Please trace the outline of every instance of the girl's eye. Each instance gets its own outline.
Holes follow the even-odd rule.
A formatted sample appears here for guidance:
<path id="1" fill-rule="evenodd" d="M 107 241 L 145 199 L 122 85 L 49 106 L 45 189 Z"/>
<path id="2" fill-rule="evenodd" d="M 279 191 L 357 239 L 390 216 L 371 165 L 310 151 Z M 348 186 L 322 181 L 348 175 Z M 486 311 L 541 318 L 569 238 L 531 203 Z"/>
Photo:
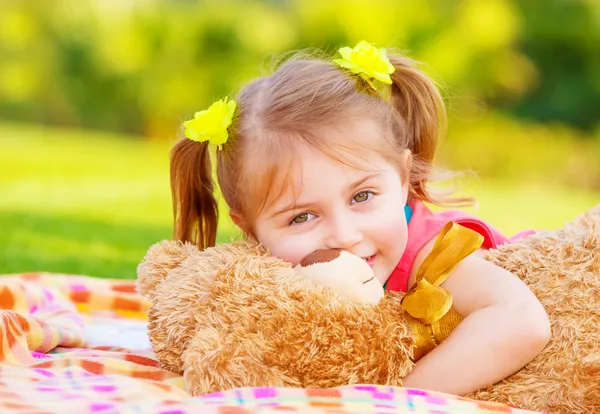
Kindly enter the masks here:
<path id="1" fill-rule="evenodd" d="M 291 220 L 291 224 L 301 224 L 305 223 L 310 220 L 310 216 L 312 216 L 312 214 L 308 213 L 303 213 L 295 217 Z"/>
<path id="2" fill-rule="evenodd" d="M 360 192 L 353 196 L 352 202 L 361 203 L 366 201 L 374 194 L 368 191 L 363 191 L 361 192 Z"/>

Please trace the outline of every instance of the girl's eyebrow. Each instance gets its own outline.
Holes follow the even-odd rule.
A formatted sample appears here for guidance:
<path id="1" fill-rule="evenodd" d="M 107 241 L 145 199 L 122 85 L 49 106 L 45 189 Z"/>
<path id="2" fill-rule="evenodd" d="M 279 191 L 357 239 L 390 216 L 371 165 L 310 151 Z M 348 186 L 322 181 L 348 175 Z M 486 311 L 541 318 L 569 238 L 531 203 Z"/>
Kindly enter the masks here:
<path id="1" fill-rule="evenodd" d="M 355 189 L 355 188 L 360 186 L 366 182 L 382 174 L 383 174 L 384 171 L 377 171 L 362 177 L 364 178 L 359 179 L 350 185 L 349 188 L 350 190 Z"/>
<path id="2" fill-rule="evenodd" d="M 272 214 L 272 217 L 275 217 L 293 210 L 302 210 L 314 204 L 314 202 L 308 202 L 299 204 L 292 203 L 287 205 L 278 210 Z M 348 186 L 348 190 L 353 190 L 368 181 L 382 174 L 385 171 L 377 171 L 367 175 L 357 180 Z"/>

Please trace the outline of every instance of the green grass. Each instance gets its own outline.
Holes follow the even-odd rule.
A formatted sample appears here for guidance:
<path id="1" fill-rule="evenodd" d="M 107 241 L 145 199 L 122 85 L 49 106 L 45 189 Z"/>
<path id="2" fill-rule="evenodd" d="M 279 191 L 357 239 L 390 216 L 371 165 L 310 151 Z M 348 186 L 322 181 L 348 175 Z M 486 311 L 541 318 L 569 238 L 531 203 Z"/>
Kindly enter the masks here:
<path id="1" fill-rule="evenodd" d="M 160 240 L 171 237 L 172 222 L 168 175 L 169 143 L 150 143 L 131 138 L 89 133 L 0 125 L 0 273 L 35 271 L 46 271 L 83 274 L 114 278 L 134 278 L 136 267 L 150 245 Z M 225 241 L 234 233 L 226 220 L 218 240 Z"/>
<path id="2" fill-rule="evenodd" d="M 154 143 L 128 137 L 64 130 L 0 124 L 0 273 L 43 271 L 82 274 L 111 278 L 134 278 L 136 267 L 150 245 L 171 236 L 171 209 L 168 179 L 168 161 L 170 142 Z M 480 210 L 468 210 L 488 220 L 509 235 L 525 228 L 556 228 L 599 202 L 600 195 L 556 187 L 550 184 L 513 183 L 483 179 L 469 184 L 465 191 L 479 199 Z M 236 233 L 227 218 L 223 217 L 218 241 L 227 241 Z"/>

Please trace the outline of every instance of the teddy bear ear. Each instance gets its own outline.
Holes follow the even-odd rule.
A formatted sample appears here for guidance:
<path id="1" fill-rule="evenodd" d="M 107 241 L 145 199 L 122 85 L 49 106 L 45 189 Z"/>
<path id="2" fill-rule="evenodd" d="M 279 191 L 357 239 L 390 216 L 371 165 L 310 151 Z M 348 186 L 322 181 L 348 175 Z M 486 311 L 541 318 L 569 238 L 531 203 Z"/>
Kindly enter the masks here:
<path id="1" fill-rule="evenodd" d="M 137 268 L 137 289 L 140 294 L 150 300 L 157 286 L 166 278 L 169 271 L 175 268 L 192 254 L 198 252 L 198 248 L 194 245 L 190 243 L 183 243 L 179 241 L 165 240 L 152 245 Z"/>

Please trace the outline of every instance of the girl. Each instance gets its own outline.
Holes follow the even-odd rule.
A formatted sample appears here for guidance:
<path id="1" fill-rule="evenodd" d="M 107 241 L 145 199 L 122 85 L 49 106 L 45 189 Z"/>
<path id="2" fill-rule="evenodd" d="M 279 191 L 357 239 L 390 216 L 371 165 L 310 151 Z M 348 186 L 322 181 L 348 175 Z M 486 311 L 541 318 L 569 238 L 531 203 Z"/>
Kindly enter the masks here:
<path id="1" fill-rule="evenodd" d="M 433 214 L 424 203 L 440 204 L 447 202 L 430 191 L 428 184 L 441 124 L 446 120 L 440 92 L 410 59 L 361 42 L 354 48 L 340 48 L 341 58 L 333 61 L 302 57 L 290 59 L 269 76 L 260 78 L 247 85 L 234 101 L 223 99 L 184 124 L 186 137 L 172 149 L 171 180 L 175 221 L 174 238 L 195 243 L 201 250 L 216 243 L 218 211 L 210 159 L 210 144 L 216 144 L 217 179 L 233 220 L 247 236 L 255 238 L 273 253 L 295 265 L 307 254 L 318 249 L 343 249 L 365 259 L 386 289 L 404 291 L 415 281 L 416 270 L 430 251 L 440 230 L 450 220 L 479 232 L 484 238 L 484 248 L 494 247 L 509 240 L 483 221 L 456 211 Z M 446 340 L 417 363 L 403 386 L 463 395 L 503 379 L 524 366 L 544 348 L 550 337 L 549 319 L 538 300 L 517 277 L 473 254 L 462 260 L 442 286 L 453 295 L 453 307 L 465 318 Z"/>

